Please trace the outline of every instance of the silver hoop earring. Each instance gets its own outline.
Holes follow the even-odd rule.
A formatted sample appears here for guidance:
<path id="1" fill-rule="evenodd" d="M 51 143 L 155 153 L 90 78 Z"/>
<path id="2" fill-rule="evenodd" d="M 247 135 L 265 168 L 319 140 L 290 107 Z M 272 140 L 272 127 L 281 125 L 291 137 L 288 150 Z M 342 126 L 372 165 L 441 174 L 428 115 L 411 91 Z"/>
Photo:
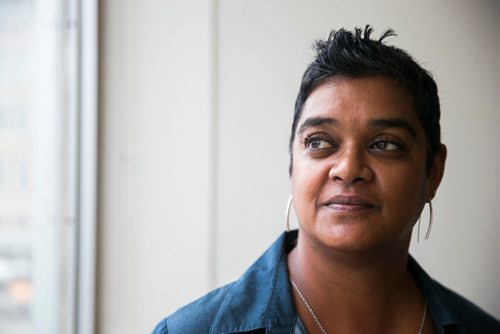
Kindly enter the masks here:
<path id="1" fill-rule="evenodd" d="M 429 237 L 432 229 L 433 217 L 433 210 L 431 201 L 430 198 L 428 202 L 429 206 L 429 222 L 427 232 L 426 230 L 425 240 L 428 240 Z M 417 230 L 417 243 L 419 243 L 420 229 L 421 216 L 420 216 L 418 221 Z"/>
<path id="2" fill-rule="evenodd" d="M 433 209 L 432 204 L 430 198 L 428 203 L 429 205 L 429 213 L 430 217 L 427 231 L 425 236 L 425 240 L 428 240 L 429 237 L 432 229 L 433 217 Z"/>
<path id="3" fill-rule="evenodd" d="M 419 243 L 420 231 L 421 215 L 420 215 L 418 220 L 417 229 L 417 243 Z"/>
<path id="4" fill-rule="evenodd" d="M 285 217 L 286 227 L 286 231 L 289 232 L 290 230 L 289 218 L 291 205 L 292 203 L 293 197 L 294 196 L 290 195 L 287 203 Z"/>

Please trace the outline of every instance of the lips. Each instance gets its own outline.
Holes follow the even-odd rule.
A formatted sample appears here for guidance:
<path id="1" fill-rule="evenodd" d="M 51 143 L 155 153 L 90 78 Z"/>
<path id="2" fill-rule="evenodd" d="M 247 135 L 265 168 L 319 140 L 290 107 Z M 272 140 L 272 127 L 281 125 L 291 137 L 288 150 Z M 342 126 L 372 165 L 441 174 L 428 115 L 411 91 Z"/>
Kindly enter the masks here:
<path id="1" fill-rule="evenodd" d="M 376 204 L 372 201 L 360 196 L 354 195 L 335 195 L 324 202 L 324 205 L 330 208 L 338 210 L 347 211 L 354 211 L 367 210 L 376 208 Z"/>

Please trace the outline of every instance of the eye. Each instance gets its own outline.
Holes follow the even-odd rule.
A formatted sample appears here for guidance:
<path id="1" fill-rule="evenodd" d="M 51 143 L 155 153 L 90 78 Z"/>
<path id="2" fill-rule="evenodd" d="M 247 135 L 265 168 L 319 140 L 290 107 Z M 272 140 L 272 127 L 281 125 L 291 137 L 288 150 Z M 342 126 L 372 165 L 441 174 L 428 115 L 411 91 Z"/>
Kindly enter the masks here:
<path id="1" fill-rule="evenodd" d="M 379 139 L 370 145 L 371 150 L 372 149 L 384 151 L 391 151 L 400 150 L 404 148 L 403 144 L 393 139 Z"/>
<path id="2" fill-rule="evenodd" d="M 334 146 L 327 140 L 318 136 L 312 136 L 305 139 L 305 147 L 309 149 L 316 150 L 331 148 Z"/>

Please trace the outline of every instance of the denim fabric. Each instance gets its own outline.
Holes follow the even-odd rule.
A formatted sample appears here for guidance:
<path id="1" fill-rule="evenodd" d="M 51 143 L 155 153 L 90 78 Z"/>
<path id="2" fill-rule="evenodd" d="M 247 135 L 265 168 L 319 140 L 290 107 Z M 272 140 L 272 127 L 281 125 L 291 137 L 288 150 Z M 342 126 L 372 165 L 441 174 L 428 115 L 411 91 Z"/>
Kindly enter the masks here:
<path id="1" fill-rule="evenodd" d="M 297 320 L 292 334 L 307 334 L 307 331 L 306 331 L 304 326 L 299 316 L 297 316 Z"/>
<path id="2" fill-rule="evenodd" d="M 179 310 L 159 323 L 152 333 L 157 334 L 194 334 L 253 333 L 292 334 L 296 328 L 297 317 L 293 304 L 287 269 L 286 254 L 296 245 L 298 231 L 284 232 L 279 238 L 242 276 L 239 280 L 215 290 Z M 467 300 L 431 279 L 411 256 L 409 256 L 408 266 L 428 304 L 429 312 L 439 334 L 470 333 L 500 334 L 500 322 L 489 315 Z"/>

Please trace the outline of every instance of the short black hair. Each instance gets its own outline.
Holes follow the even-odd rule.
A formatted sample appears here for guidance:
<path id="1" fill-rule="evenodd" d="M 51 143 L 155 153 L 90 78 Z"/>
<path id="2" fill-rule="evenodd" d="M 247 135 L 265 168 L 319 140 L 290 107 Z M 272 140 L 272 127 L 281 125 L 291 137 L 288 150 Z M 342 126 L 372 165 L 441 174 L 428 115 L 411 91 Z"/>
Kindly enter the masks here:
<path id="1" fill-rule="evenodd" d="M 291 176 L 293 167 L 293 154 L 292 149 L 298 122 L 302 113 L 305 102 L 314 88 L 330 79 L 339 78 L 356 78 L 374 76 L 384 76 L 392 79 L 406 90 L 412 99 L 413 107 L 425 131 L 427 147 L 427 158 L 426 165 L 428 175 L 431 170 L 433 160 L 441 145 L 440 114 L 440 106 L 437 86 L 431 74 L 423 68 L 405 51 L 393 46 L 387 45 L 383 42 L 385 38 L 396 35 L 392 29 L 386 30 L 378 40 L 369 38 L 374 29 L 367 24 L 364 29 L 356 28 L 352 31 L 341 29 L 331 31 L 327 39 L 315 41 L 314 48 L 316 53 L 314 59 L 305 70 L 295 104 L 291 135 L 289 144 L 290 160 L 289 171 Z"/>

